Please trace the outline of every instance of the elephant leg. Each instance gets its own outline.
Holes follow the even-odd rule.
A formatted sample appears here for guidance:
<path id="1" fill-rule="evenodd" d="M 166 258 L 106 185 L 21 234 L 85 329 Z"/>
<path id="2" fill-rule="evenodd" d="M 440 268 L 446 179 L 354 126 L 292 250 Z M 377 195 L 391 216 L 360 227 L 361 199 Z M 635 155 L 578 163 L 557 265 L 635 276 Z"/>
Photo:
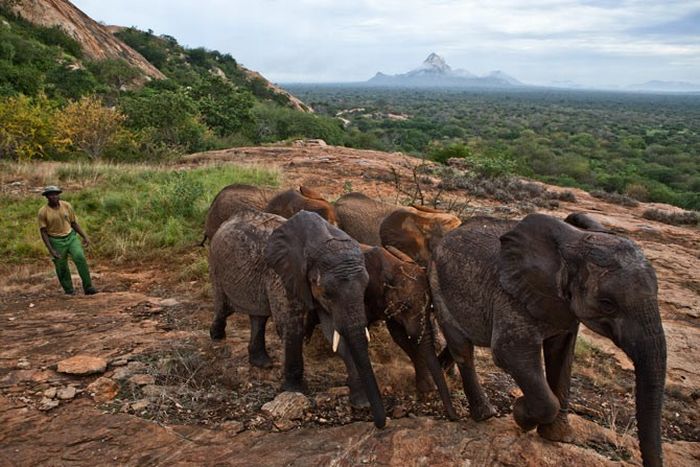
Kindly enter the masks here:
<path id="1" fill-rule="evenodd" d="M 343 360 L 348 374 L 347 383 L 350 390 L 350 402 L 353 407 L 358 408 L 363 408 L 371 406 L 368 398 L 356 367 L 348 348 L 341 337 L 337 352 Z M 318 315 L 322 332 L 328 342 L 332 343 L 334 331 L 333 322 L 328 314 L 321 312 Z"/>
<path id="2" fill-rule="evenodd" d="M 282 387 L 283 391 L 300 392 L 305 392 L 305 387 L 303 377 L 304 370 L 303 355 L 303 336 L 304 326 L 303 313 L 299 312 L 291 312 L 285 323 L 284 334 L 284 379 Z"/>
<path id="3" fill-rule="evenodd" d="M 549 424 L 539 424 L 538 433 L 548 440 L 569 442 L 573 440 L 572 431 L 568 421 L 568 410 L 571 370 L 578 329 L 578 325 L 573 332 L 549 338 L 543 342 L 543 350 L 547 380 L 550 387 L 560 404 L 560 410 L 555 420 Z"/>
<path id="4" fill-rule="evenodd" d="M 409 357 L 415 369 L 415 379 L 417 392 L 420 399 L 424 399 L 430 393 L 436 388 L 431 379 L 429 370 L 425 362 L 420 358 L 414 345 L 410 342 L 406 333 L 402 326 L 393 321 L 389 320 L 386 324 L 391 336 L 394 341 Z"/>
<path id="5" fill-rule="evenodd" d="M 214 308 L 214 318 L 210 327 L 210 337 L 214 340 L 219 340 L 226 337 L 226 332 L 225 330 L 227 322 L 227 318 L 232 312 L 224 292 L 220 287 L 214 286 L 213 296 Z"/>
<path id="6" fill-rule="evenodd" d="M 550 388 L 544 374 L 542 358 L 542 346 L 535 342 L 519 342 L 513 340 L 513 335 L 504 336 L 502 341 L 496 341 L 493 346 L 493 355 L 495 363 L 506 371 L 513 377 L 524 394 L 516 400 L 513 411 L 515 422 L 525 431 L 529 431 L 541 424 L 552 424 L 559 413 L 560 406 L 559 401 Z"/>
<path id="7" fill-rule="evenodd" d="M 268 320 L 268 316 L 256 316 L 250 315 L 250 339 L 248 349 L 249 362 L 253 366 L 261 368 L 272 368 L 272 361 L 266 350 L 265 337 L 266 324 Z"/>
<path id="8" fill-rule="evenodd" d="M 469 402 L 470 412 L 470 417 L 476 421 L 482 421 L 497 415 L 496 409 L 491 405 L 480 383 L 475 370 L 474 357 L 474 345 L 462 335 L 454 328 L 442 329 L 450 352 L 459 369 L 462 380 L 465 393 Z"/>

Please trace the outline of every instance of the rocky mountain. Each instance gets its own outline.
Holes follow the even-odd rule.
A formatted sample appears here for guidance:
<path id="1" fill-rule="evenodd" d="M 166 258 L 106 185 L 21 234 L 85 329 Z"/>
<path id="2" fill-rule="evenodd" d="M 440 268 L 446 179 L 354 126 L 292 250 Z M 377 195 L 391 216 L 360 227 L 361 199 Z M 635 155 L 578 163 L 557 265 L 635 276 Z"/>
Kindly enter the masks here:
<path id="1" fill-rule="evenodd" d="M 441 56 L 432 52 L 420 66 L 403 74 L 389 75 L 379 72 L 372 78 L 366 82 L 367 85 L 374 86 L 407 87 L 478 87 L 482 88 L 524 86 L 521 82 L 501 71 L 493 71 L 484 76 L 478 76 L 464 69 L 452 69 Z"/>
<path id="2" fill-rule="evenodd" d="M 59 27 L 82 46 L 85 56 L 93 60 L 116 59 L 123 59 L 130 65 L 140 70 L 147 76 L 154 79 L 162 79 L 166 76 L 136 51 L 114 36 L 108 28 L 92 19 L 67 0 L 21 0 L 13 2 L 2 2 L 8 4 L 13 11 L 32 23 L 47 27 Z"/>

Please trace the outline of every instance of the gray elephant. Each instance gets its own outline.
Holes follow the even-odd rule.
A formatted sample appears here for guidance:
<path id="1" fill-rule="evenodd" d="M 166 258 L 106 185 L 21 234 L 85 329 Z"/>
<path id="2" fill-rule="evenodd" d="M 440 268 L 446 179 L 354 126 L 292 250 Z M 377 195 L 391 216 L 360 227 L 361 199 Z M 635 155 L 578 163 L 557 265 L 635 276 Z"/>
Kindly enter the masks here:
<path id="1" fill-rule="evenodd" d="M 263 210 L 274 194 L 272 190 L 244 184 L 233 184 L 225 187 L 218 193 L 212 201 L 206 216 L 204 231 L 204 237 L 199 246 L 204 246 L 207 239 L 212 239 L 219 226 L 235 213 L 247 209 Z"/>
<path id="2" fill-rule="evenodd" d="M 212 240 L 209 257 L 211 282 L 214 290 L 215 316 L 210 331 L 212 338 L 222 338 L 225 334 L 226 318 L 235 309 L 251 315 L 251 335 L 261 339 L 251 339 L 249 354 L 252 364 L 267 366 L 270 360 L 265 349 L 264 330 L 267 317 L 272 315 L 284 344 L 284 378 L 282 389 L 289 391 L 300 391 L 304 390 L 302 349 L 305 314 L 313 311 L 331 321 L 334 331 L 347 347 L 371 408 L 375 425 L 382 428 L 386 422 L 384 408 L 368 355 L 367 324 L 364 308 L 364 294 L 369 279 L 358 243 L 314 213 L 300 211 L 287 221 L 276 215 L 249 210 L 235 214 L 219 228 Z"/>
<path id="3" fill-rule="evenodd" d="M 429 275 L 437 316 L 449 349 L 459 366 L 473 419 L 484 419 L 494 414 L 475 373 L 473 358 L 473 345 L 491 347 L 495 363 L 513 376 L 524 395 L 516 400 L 513 412 L 515 421 L 524 430 L 537 429 L 541 436 L 551 440 L 565 440 L 571 436 L 567 415 L 572 360 L 579 322 L 609 338 L 631 358 L 635 366 L 637 419 L 641 452 L 645 466 L 662 465 L 660 426 L 666 366 L 666 344 L 658 307 L 656 273 L 636 243 L 608 233 L 579 229 L 551 216 L 531 213 L 519 223 L 489 218 L 474 218 L 445 236 L 434 252 L 434 263 Z"/>
<path id="4" fill-rule="evenodd" d="M 344 232 L 330 224 L 317 214 L 302 210 L 273 232 L 265 248 L 265 261 L 282 279 L 292 310 L 300 310 L 306 314 L 315 312 L 322 322 L 331 328 L 334 347 L 343 346 L 351 356 L 349 371 L 350 381 L 359 381 L 370 405 L 375 425 L 381 428 L 385 423 L 385 412 L 368 353 L 368 339 L 367 320 L 364 308 L 364 298 L 369 279 L 359 244 Z M 302 345 L 304 329 L 303 314 L 296 312 L 287 327 L 285 338 L 285 381 L 288 388 L 301 388 L 303 381 Z"/>
<path id="5" fill-rule="evenodd" d="M 434 351 L 432 326 L 430 318 L 431 299 L 427 276 L 424 270 L 403 253 L 391 247 L 389 249 L 361 245 L 369 280 L 364 299 L 368 323 L 384 320 L 392 338 L 409 357 L 415 368 L 417 390 L 422 394 L 432 391 L 434 387 L 430 379 L 436 384 L 448 418 L 456 420 L 457 416 L 452 404 L 444 375 Z M 366 396 L 353 388 L 363 389 L 355 383 L 350 382 L 352 405 L 360 406 L 365 404 Z M 333 329 L 331 321 L 320 315 L 321 329 L 328 341 L 333 342 Z M 341 346 L 337 346 L 337 351 L 346 363 L 349 373 L 353 371 L 349 353 Z M 311 328 L 305 332 L 310 336 Z M 317 321 L 310 324 L 314 327 Z"/>
<path id="6" fill-rule="evenodd" d="M 244 184 L 233 184 L 222 189 L 213 200 L 208 211 L 205 223 L 204 237 L 199 246 L 204 246 L 207 239 L 211 239 L 220 225 L 236 212 L 245 209 L 254 209 L 275 214 L 288 218 L 302 209 L 317 213 L 334 225 L 337 223 L 334 207 L 317 192 L 301 185 L 298 190 L 292 189 L 275 194 L 272 190 Z"/>

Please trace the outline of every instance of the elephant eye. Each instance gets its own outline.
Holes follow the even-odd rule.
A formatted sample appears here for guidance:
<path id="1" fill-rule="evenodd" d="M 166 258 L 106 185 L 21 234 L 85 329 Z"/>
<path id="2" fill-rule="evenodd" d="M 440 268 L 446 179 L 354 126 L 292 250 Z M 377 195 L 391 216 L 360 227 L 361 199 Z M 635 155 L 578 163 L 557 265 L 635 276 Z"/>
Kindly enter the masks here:
<path id="1" fill-rule="evenodd" d="M 614 313 L 617 309 L 617 308 L 614 301 L 610 299 L 606 298 L 602 298 L 600 299 L 599 300 L 599 307 L 601 311 L 602 312 L 606 314 L 610 314 Z"/>

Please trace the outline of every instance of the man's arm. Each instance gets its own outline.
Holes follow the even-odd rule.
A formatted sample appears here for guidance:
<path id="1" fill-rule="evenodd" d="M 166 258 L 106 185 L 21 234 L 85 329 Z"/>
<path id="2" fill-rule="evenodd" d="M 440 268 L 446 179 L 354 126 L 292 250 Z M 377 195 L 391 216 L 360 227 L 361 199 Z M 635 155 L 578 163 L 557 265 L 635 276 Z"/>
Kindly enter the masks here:
<path id="1" fill-rule="evenodd" d="M 86 235 L 81 228 L 76 220 L 71 222 L 71 227 L 82 237 L 84 246 L 89 246 L 90 242 L 89 238 Z"/>
<path id="2" fill-rule="evenodd" d="M 51 256 L 59 260 L 60 256 L 61 255 L 57 252 L 55 250 L 52 246 L 50 242 L 47 230 L 45 227 L 41 227 L 43 228 L 40 228 L 40 232 L 42 239 L 48 250 Z"/>

